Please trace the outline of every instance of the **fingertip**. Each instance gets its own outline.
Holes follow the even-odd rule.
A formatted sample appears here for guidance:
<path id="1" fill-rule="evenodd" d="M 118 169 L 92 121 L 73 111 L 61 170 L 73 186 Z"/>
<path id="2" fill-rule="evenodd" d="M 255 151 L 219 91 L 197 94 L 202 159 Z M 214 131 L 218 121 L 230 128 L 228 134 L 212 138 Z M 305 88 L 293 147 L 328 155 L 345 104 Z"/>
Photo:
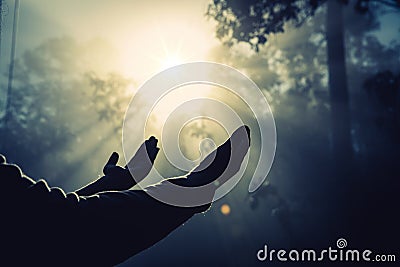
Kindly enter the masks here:
<path id="1" fill-rule="evenodd" d="M 249 126 L 245 125 L 245 129 L 247 133 L 248 140 L 248 144 L 250 147 L 251 139 L 250 130 Z"/>
<path id="2" fill-rule="evenodd" d="M 152 149 L 156 148 L 158 142 L 157 138 L 156 138 L 153 136 L 150 137 L 150 138 L 145 141 L 146 146 L 147 148 L 151 147 Z"/>
<path id="3" fill-rule="evenodd" d="M 157 145 L 158 141 L 158 140 L 155 136 L 151 136 L 149 139 L 150 141 L 156 145 Z"/>
<path id="4" fill-rule="evenodd" d="M 246 125 L 243 125 L 241 126 L 235 130 L 235 132 L 231 135 L 230 139 L 234 139 L 239 138 L 243 141 L 247 138 L 247 142 L 250 147 L 251 138 L 250 137 L 250 127 Z"/>
<path id="5" fill-rule="evenodd" d="M 116 165 L 119 159 L 119 154 L 117 152 L 113 152 L 110 157 L 106 165 Z"/>
<path id="6" fill-rule="evenodd" d="M 247 133 L 248 137 L 250 137 L 250 130 L 249 126 L 246 125 L 244 126 Z"/>

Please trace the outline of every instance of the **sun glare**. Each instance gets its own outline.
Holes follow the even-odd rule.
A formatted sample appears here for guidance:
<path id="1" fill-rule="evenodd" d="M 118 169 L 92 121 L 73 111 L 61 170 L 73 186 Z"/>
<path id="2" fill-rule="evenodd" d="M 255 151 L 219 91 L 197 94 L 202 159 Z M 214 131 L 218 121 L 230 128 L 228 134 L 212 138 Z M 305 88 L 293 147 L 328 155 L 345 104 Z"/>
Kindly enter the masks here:
<path id="1" fill-rule="evenodd" d="M 121 54 L 121 67 L 126 75 L 132 77 L 139 83 L 144 81 L 156 73 L 171 67 L 184 63 L 195 61 L 203 61 L 210 60 L 209 55 L 212 47 L 219 44 L 215 37 L 211 26 L 204 22 L 204 18 L 201 16 L 187 24 L 182 24 L 180 21 L 170 17 L 164 19 L 162 24 L 151 19 L 145 18 L 133 28 L 128 30 L 129 34 L 125 34 L 117 40 Z M 141 36 L 137 39 L 133 39 L 129 36 Z"/>
<path id="2" fill-rule="evenodd" d="M 171 67 L 184 63 L 184 61 L 178 56 L 172 55 L 174 56 L 168 56 L 164 59 L 160 60 L 161 66 L 163 69 Z"/>
<path id="3" fill-rule="evenodd" d="M 159 100 L 155 106 L 152 112 L 157 118 L 161 126 L 166 121 L 172 112 L 181 105 L 187 101 L 192 101 L 190 100 L 201 98 L 208 97 L 214 88 L 212 86 L 204 85 L 198 85 L 194 84 L 192 85 L 188 85 L 178 88 L 177 88 L 165 95 L 161 98 Z M 201 110 L 202 107 L 198 106 L 191 106 L 195 109 Z"/>
<path id="4" fill-rule="evenodd" d="M 168 41 L 168 39 L 161 36 L 160 37 L 160 45 L 163 49 L 157 53 L 157 51 L 152 57 L 152 58 L 157 64 L 162 69 L 170 68 L 171 67 L 184 63 L 185 59 L 183 58 L 182 43 L 182 39 L 180 38 L 176 40 L 176 43 L 174 43 L 174 47 L 172 49 L 172 44 L 166 41 Z"/>

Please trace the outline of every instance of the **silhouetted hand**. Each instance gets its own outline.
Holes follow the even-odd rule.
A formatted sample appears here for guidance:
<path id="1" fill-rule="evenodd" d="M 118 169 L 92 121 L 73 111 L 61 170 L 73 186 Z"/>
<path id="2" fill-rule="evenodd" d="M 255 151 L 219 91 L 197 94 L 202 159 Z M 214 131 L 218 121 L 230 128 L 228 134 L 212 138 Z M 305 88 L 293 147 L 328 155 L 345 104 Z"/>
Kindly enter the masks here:
<path id="1" fill-rule="evenodd" d="M 110 176 L 114 183 L 123 188 L 118 190 L 126 190 L 130 188 L 144 179 L 150 171 L 153 165 L 155 159 L 160 149 L 157 146 L 158 140 L 153 136 L 152 136 L 142 144 L 136 153 L 128 163 L 125 167 L 117 166 L 118 161 L 119 157 L 118 153 L 113 152 L 103 169 L 103 173 L 108 176 Z"/>
<path id="2" fill-rule="evenodd" d="M 86 196 L 105 191 L 121 191 L 129 189 L 144 179 L 150 171 L 152 167 L 159 150 L 157 146 L 158 140 L 153 136 L 152 136 L 142 144 L 132 158 L 125 167 L 118 166 L 119 155 L 117 152 L 113 152 L 103 169 L 104 176 L 92 183 L 76 191 L 77 195 Z"/>
<path id="3" fill-rule="evenodd" d="M 180 186 L 193 187 L 203 186 L 214 182 L 218 185 L 222 185 L 234 175 L 238 172 L 250 146 L 250 130 L 248 126 L 241 126 L 236 130 L 229 139 L 206 157 L 191 173 L 187 175 L 187 178 L 179 179 L 169 179 L 169 181 Z"/>
<path id="4" fill-rule="evenodd" d="M 191 207 L 195 213 L 202 212 L 209 208 L 214 198 L 216 190 L 220 187 L 240 171 L 241 166 L 250 147 L 250 129 L 246 126 L 241 126 L 233 132 L 229 139 L 212 152 L 195 168 L 187 174 L 182 176 L 164 179 L 158 183 L 145 187 L 144 191 L 155 199 L 160 200 L 173 206 L 184 207 Z"/>
<path id="5" fill-rule="evenodd" d="M 171 178 L 141 190 L 127 190 L 148 175 L 159 150 L 156 138 L 151 137 L 142 144 L 134 156 L 125 167 L 117 166 L 119 157 L 117 153 L 113 153 L 105 165 L 103 171 L 105 176 L 77 191 L 81 198 L 74 193 L 66 193 L 61 188 L 50 188 L 44 180 L 35 181 L 24 175 L 18 166 L 7 164 L 5 158 L 0 155 L 0 177 L 2 193 L 0 200 L 2 214 L 1 237 L 6 250 L 5 258 L 6 265 L 21 266 L 31 265 L 50 266 L 56 265 L 69 266 L 113 266 L 157 243 L 197 213 L 206 211 L 212 203 L 215 190 L 238 172 L 250 145 L 250 129 L 243 125 L 233 133 L 230 138 L 205 158 L 199 166 L 182 178 Z M 197 206 L 170 205 L 158 200 L 155 196 L 176 198 L 182 204 L 186 200 L 199 200 Z M 25 257 L 9 256 L 14 252 Z M 25 245 L 21 249 L 21 241 Z"/>

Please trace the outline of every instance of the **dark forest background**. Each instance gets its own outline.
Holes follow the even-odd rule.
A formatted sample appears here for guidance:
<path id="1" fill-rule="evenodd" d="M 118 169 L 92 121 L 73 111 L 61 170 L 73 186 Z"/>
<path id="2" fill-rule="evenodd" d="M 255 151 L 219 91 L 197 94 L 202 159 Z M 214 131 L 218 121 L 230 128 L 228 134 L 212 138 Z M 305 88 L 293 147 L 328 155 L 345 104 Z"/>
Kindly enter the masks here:
<path id="1" fill-rule="evenodd" d="M 222 43 L 210 52 L 210 59 L 233 66 L 245 72 L 263 91 L 270 102 L 276 122 L 278 141 L 275 161 L 266 183 L 254 193 L 247 193 L 248 179 L 244 179 L 230 194 L 215 203 L 208 213 L 197 216 L 160 243 L 120 266 L 153 266 L 166 265 L 185 266 L 259 266 L 265 263 L 257 262 L 256 253 L 265 244 L 272 248 L 323 248 L 334 246 L 337 238 L 345 238 L 351 248 L 370 249 L 376 253 L 398 254 L 400 173 L 400 40 L 399 24 L 382 23 L 381 18 L 389 13 L 400 14 L 400 1 L 313 1 L 254 1 L 214 0 L 207 5 L 203 20 L 215 23 L 215 34 Z M 0 150 L 10 161 L 21 165 L 28 174 L 36 178 L 45 178 L 53 186 L 60 186 L 67 191 L 74 190 L 97 177 L 109 153 L 115 150 L 121 152 L 120 131 L 125 110 L 132 95 L 130 88 L 138 86 L 134 80 L 117 72 L 105 72 L 96 63 L 98 54 L 110 49 L 106 41 L 99 39 L 83 43 L 71 37 L 66 36 L 50 38 L 16 56 L 11 77 L 7 66 L 0 81 L 2 108 L 0 131 Z M 397 28 L 397 35 L 383 43 L 375 33 L 386 31 L 385 27 Z M 227 216 L 219 212 L 222 204 L 229 204 L 232 212 Z M 6 5 L 10 18 L 14 3 L 2 1 L 2 15 Z M 1 61 L 8 60 L 1 49 Z M 194 133 L 205 130 L 193 128 Z"/>

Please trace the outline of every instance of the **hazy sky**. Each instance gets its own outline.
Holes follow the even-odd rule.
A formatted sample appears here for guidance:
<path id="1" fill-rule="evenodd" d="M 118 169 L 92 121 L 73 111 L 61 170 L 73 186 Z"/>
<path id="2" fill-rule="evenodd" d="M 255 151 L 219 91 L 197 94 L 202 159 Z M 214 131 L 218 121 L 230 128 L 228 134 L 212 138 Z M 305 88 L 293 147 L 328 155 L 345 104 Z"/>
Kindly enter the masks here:
<path id="1" fill-rule="evenodd" d="M 204 15 L 209 0 L 184 1 L 180 0 L 164 1 L 160 0 L 150 1 L 120 0 L 116 1 L 104 0 L 21 0 L 17 55 L 21 54 L 24 50 L 34 48 L 47 39 L 57 37 L 70 36 L 82 43 L 95 39 L 109 43 L 109 51 L 99 51 L 97 61 L 104 65 L 105 69 L 121 72 L 140 83 L 165 67 L 172 64 L 183 62 L 201 60 L 210 60 L 210 48 L 222 45 L 215 37 L 215 29 L 212 21 L 206 19 Z M 1 73 L 7 73 L 8 69 L 14 0 L 5 0 L 9 13 L 4 17 L 0 69 Z M 381 29 L 375 33 L 382 42 L 388 43 L 395 38 L 399 39 L 400 16 L 396 13 L 392 13 L 381 19 Z M 0 76 L 1 81 L 5 82 L 5 76 Z"/>
<path id="2" fill-rule="evenodd" d="M 213 46 L 220 44 L 214 37 L 212 21 L 207 21 L 204 16 L 208 0 L 194 1 L 142 1 L 122 0 L 118 1 L 96 0 L 87 0 L 83 1 L 75 0 L 64 1 L 58 0 L 21 0 L 17 55 L 21 53 L 26 49 L 35 47 L 45 40 L 52 37 L 71 36 L 79 41 L 84 42 L 94 38 L 100 38 L 110 43 L 117 51 L 120 62 L 116 68 L 125 74 L 139 80 L 143 80 L 167 65 L 182 61 L 206 60 L 208 51 Z M 8 54 L 11 37 L 11 26 L 13 14 L 13 1 L 7 0 L 9 11 L 4 23 L 2 58 L 1 63 L 3 73 L 6 69 Z"/>

